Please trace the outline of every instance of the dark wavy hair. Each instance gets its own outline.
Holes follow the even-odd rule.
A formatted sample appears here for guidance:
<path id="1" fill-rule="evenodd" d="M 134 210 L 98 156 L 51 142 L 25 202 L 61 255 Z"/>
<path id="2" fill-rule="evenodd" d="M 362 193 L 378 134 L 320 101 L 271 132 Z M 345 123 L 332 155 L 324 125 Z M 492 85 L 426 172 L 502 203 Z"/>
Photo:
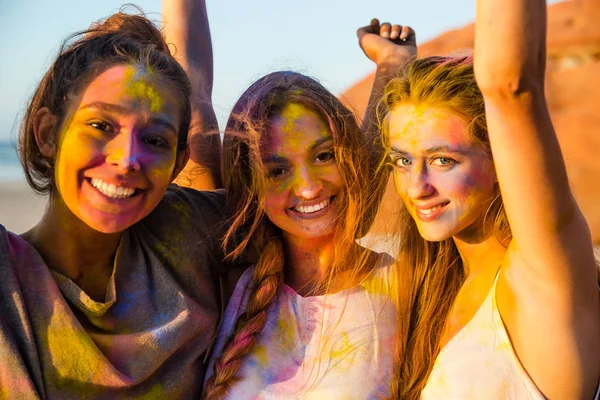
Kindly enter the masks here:
<path id="1" fill-rule="evenodd" d="M 186 73 L 173 56 L 160 30 L 137 9 L 141 15 L 128 14 L 121 11 L 112 15 L 104 20 L 94 23 L 89 29 L 72 35 L 64 41 L 57 57 L 39 84 L 29 104 L 19 132 L 19 154 L 26 178 L 33 190 L 40 194 L 49 194 L 54 187 L 54 158 L 46 157 L 42 155 L 36 141 L 34 131 L 34 122 L 36 114 L 41 108 L 46 107 L 59 119 L 55 127 L 54 140 L 58 144 L 58 134 L 62 125 L 66 123 L 69 100 L 76 97 L 94 78 L 107 69 L 116 65 L 135 65 L 151 70 L 170 84 L 178 95 L 181 108 L 181 121 L 178 131 L 178 154 L 186 148 L 191 115 L 191 85 Z"/>

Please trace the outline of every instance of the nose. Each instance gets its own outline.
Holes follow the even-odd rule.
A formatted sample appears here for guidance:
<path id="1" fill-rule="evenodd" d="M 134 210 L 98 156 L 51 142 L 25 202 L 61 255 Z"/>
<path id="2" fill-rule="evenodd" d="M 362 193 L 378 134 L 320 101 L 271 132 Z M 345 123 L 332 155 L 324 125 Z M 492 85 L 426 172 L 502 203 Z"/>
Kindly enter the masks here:
<path id="1" fill-rule="evenodd" d="M 107 157 L 107 162 L 123 171 L 136 171 L 140 169 L 139 154 L 140 150 L 136 135 L 134 131 L 123 130 L 111 141 Z"/>
<path id="2" fill-rule="evenodd" d="M 407 193 L 410 198 L 414 199 L 425 198 L 431 195 L 436 191 L 430 180 L 430 178 L 427 168 L 420 166 L 415 168 L 409 172 L 409 179 Z"/>
<path id="3" fill-rule="evenodd" d="M 297 197 L 302 198 L 308 200 L 313 199 L 318 197 L 323 187 L 322 182 L 316 175 L 315 177 L 308 168 L 302 166 L 299 170 L 295 179 L 294 191 Z"/>

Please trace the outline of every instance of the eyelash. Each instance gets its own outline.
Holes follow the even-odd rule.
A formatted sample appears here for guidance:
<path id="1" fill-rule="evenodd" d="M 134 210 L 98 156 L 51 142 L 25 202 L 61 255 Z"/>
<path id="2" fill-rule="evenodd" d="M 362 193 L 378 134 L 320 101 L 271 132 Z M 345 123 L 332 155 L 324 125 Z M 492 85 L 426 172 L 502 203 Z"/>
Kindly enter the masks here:
<path id="1" fill-rule="evenodd" d="M 335 154 L 333 149 L 331 149 L 324 151 L 320 152 L 315 156 L 314 160 L 320 163 L 326 163 L 331 161 L 335 161 Z M 324 155 L 326 155 L 329 157 L 325 160 L 319 160 L 319 156 L 320 157 Z"/>
<path id="2" fill-rule="evenodd" d="M 411 161 L 408 158 L 404 157 L 395 157 L 397 158 L 392 158 L 392 165 L 397 168 L 403 168 L 408 166 L 411 165 Z M 455 165 L 457 162 L 453 159 L 449 157 L 433 157 L 432 160 L 432 164 L 437 160 L 445 160 L 449 161 L 446 163 L 442 163 L 434 164 L 440 167 L 449 167 Z M 402 160 L 407 160 L 409 164 L 404 164 L 403 165 Z"/>
<path id="3" fill-rule="evenodd" d="M 433 158 L 433 161 L 440 160 L 448 160 L 448 163 L 445 163 L 435 164 L 442 167 L 447 167 L 452 166 L 457 163 L 456 162 L 454 159 L 447 157 L 437 157 Z"/>
<path id="4" fill-rule="evenodd" d="M 286 173 L 287 171 L 285 168 L 281 167 L 275 167 L 268 170 L 268 176 L 271 178 L 275 179 L 280 177 Z M 282 171 L 281 173 L 277 174 L 273 173 L 276 171 Z"/>
<path id="5" fill-rule="evenodd" d="M 158 147 L 166 148 L 170 146 L 167 140 L 162 137 L 158 135 L 147 135 L 142 138 L 143 142 L 151 146 Z M 102 132 L 114 132 L 113 126 L 109 123 L 105 121 L 92 121 L 87 124 L 91 127 Z M 157 142 L 152 143 L 153 139 Z"/>
<path id="6" fill-rule="evenodd" d="M 163 137 L 156 135 L 154 135 L 144 136 L 143 141 L 147 144 L 148 144 L 152 146 L 163 147 L 169 147 L 169 143 Z M 154 139 L 158 139 L 159 144 L 155 144 L 149 143 L 150 142 L 148 141 Z"/>
<path id="7" fill-rule="evenodd" d="M 403 168 L 409 165 L 410 165 L 410 160 L 408 158 L 404 157 L 396 157 L 391 159 L 392 165 L 397 168 Z M 409 163 L 409 164 L 398 164 L 403 160 L 407 160 Z"/>
<path id="8" fill-rule="evenodd" d="M 109 123 L 105 121 L 93 121 L 88 124 L 88 125 L 97 130 L 104 132 L 113 132 L 114 130 L 113 126 Z M 104 129 L 99 127 L 100 125 L 104 127 Z M 107 130 L 108 127 L 110 127 L 110 130 Z"/>

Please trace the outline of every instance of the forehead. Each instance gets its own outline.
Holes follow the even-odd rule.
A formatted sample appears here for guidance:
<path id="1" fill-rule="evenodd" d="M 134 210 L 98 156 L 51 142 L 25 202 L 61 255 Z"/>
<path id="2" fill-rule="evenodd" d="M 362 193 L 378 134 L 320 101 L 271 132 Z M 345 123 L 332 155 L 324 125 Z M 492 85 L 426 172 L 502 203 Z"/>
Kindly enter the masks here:
<path id="1" fill-rule="evenodd" d="M 140 66 L 126 65 L 118 65 L 104 71 L 94 78 L 84 90 L 80 104 L 84 105 L 94 103 L 118 104 L 136 112 L 176 117 L 180 108 L 176 91 L 158 74 Z"/>
<path id="2" fill-rule="evenodd" d="M 298 103 L 288 103 L 279 114 L 274 116 L 271 121 L 271 127 L 263 146 L 264 151 L 270 153 L 293 152 L 301 152 L 307 150 L 312 143 L 331 137 L 331 133 L 326 123 L 317 113 Z"/>
<path id="3" fill-rule="evenodd" d="M 447 109 L 423 105 L 399 104 L 387 116 L 389 139 L 392 146 L 408 150 L 415 150 L 448 145 L 453 146 L 467 146 L 471 144 L 471 139 L 467 127 L 467 123 L 464 117 Z"/>

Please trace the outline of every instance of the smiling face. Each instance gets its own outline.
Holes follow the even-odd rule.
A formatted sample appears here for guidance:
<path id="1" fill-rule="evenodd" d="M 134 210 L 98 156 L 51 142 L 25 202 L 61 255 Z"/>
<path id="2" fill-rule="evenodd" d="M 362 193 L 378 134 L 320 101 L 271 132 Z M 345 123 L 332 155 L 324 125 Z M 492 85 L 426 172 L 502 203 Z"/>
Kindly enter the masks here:
<path id="1" fill-rule="evenodd" d="M 303 238 L 318 238 L 332 234 L 338 217 L 337 196 L 345 187 L 335 159 L 332 134 L 326 124 L 319 115 L 300 104 L 290 103 L 284 107 L 281 113 L 273 118 L 269 135 L 261 146 L 261 157 L 271 180 L 265 196 L 265 211 L 269 219 L 287 235 Z"/>
<path id="2" fill-rule="evenodd" d="M 83 92 L 76 107 L 65 122 L 59 137 L 58 153 L 55 168 L 56 189 L 63 203 L 76 217 L 95 230 L 105 233 L 116 233 L 124 230 L 148 215 L 158 204 L 172 179 L 176 163 L 178 135 L 180 116 L 176 93 L 156 75 L 137 67 L 122 65 L 108 69 L 96 77 Z"/>
<path id="3" fill-rule="evenodd" d="M 483 218 L 495 194 L 494 189 L 496 178 L 493 162 L 483 147 L 475 142 L 468 130 L 466 120 L 458 114 L 439 108 L 406 104 L 399 104 L 387 116 L 389 131 L 390 157 L 394 165 L 394 179 L 398 193 L 416 223 L 422 237 L 429 241 L 441 241 L 449 238 L 472 234 L 482 228 Z"/>

